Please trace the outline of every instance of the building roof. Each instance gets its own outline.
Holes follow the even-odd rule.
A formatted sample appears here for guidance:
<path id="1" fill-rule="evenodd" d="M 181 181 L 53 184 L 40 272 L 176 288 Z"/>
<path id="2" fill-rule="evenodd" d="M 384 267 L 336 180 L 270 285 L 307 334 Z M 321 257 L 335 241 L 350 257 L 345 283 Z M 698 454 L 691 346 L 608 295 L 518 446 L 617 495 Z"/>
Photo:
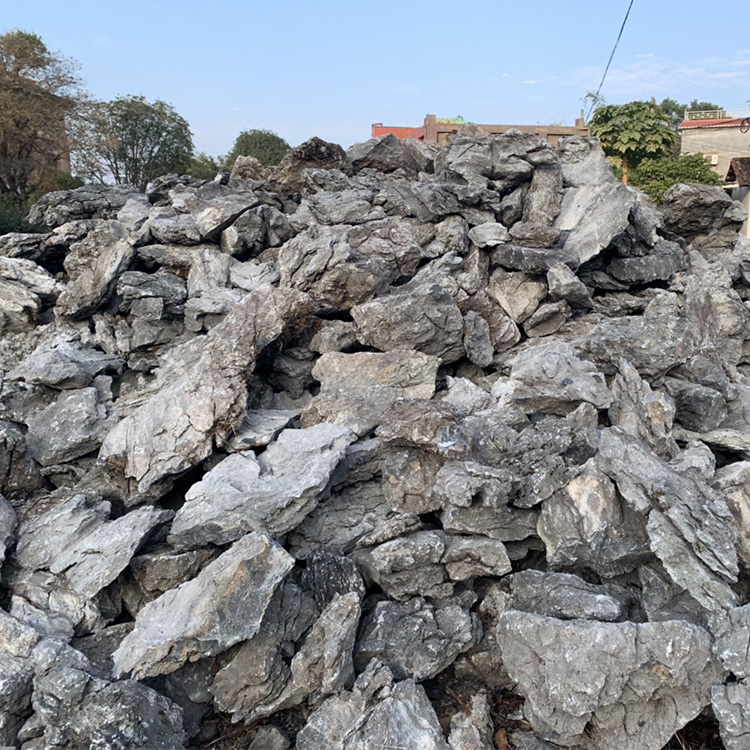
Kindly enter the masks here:
<path id="1" fill-rule="evenodd" d="M 409 139 L 420 140 L 424 140 L 425 134 L 425 130 L 424 126 L 415 127 L 397 126 L 387 126 L 380 123 L 376 123 L 372 125 L 372 137 L 378 137 L 390 134 L 394 135 L 401 140 Z"/>
<path id="2" fill-rule="evenodd" d="M 741 187 L 745 187 L 750 186 L 750 157 L 738 157 L 731 160 L 729 169 L 726 178 L 727 182 L 736 183 Z"/>
<path id="3" fill-rule="evenodd" d="M 741 124 L 743 118 L 722 118 L 720 119 L 707 119 L 697 120 L 693 119 L 683 121 L 678 127 L 679 130 L 683 130 L 699 128 L 714 128 L 737 127 Z"/>

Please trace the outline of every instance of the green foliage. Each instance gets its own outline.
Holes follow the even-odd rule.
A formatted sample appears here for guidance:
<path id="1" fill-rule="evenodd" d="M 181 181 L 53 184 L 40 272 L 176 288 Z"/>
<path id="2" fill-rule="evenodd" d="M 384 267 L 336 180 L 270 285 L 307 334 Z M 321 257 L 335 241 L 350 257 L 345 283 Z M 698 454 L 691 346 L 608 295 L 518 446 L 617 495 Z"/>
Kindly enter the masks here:
<path id="1" fill-rule="evenodd" d="M 702 101 L 698 101 L 697 99 L 693 99 L 686 107 L 687 110 L 699 111 L 720 110 L 724 108 L 720 106 L 710 102 Z"/>
<path id="2" fill-rule="evenodd" d="M 719 110 L 724 108 L 709 102 L 702 102 L 694 99 L 688 104 L 683 104 L 671 98 L 665 98 L 660 102 L 659 107 L 662 111 L 669 119 L 675 131 L 684 119 L 685 110 L 703 111 L 710 110 Z"/>
<path id="3" fill-rule="evenodd" d="M 13 193 L 0 193 L 0 235 L 12 232 L 27 232 L 33 230 L 24 219 L 32 202 L 27 199 L 21 197 Z"/>
<path id="4" fill-rule="evenodd" d="M 16 30 L 0 35 L 0 194 L 13 193 L 23 200 L 54 178 L 59 164 L 65 162 L 67 156 L 75 146 L 74 133 L 85 95 L 80 86 L 76 63 L 49 50 L 39 36 L 20 30 Z"/>
<path id="5" fill-rule="evenodd" d="M 251 156 L 259 160 L 263 166 L 271 166 L 278 165 L 284 156 L 292 148 L 285 140 L 272 131 L 260 129 L 254 129 L 241 132 L 237 138 L 233 147 L 225 161 L 225 169 L 231 169 L 237 157 L 241 155 L 246 156 Z"/>
<path id="6" fill-rule="evenodd" d="M 204 152 L 199 152 L 192 157 L 191 161 L 186 173 L 196 178 L 208 180 L 213 180 L 216 176 L 223 169 L 219 159 L 210 156 Z"/>
<path id="7" fill-rule="evenodd" d="M 184 174 L 190 165 L 193 153 L 193 142 L 188 123 L 168 104 L 160 100 L 149 102 L 142 96 L 127 96 L 94 105 L 91 113 L 87 147 L 78 156 L 78 171 L 88 178 L 100 182 L 114 181 L 119 184 L 130 184 L 144 190 L 148 182 L 159 176 L 170 173 Z"/>
<path id="8" fill-rule="evenodd" d="M 629 169 L 645 158 L 665 156 L 672 151 L 677 137 L 663 111 L 656 104 L 649 102 L 636 101 L 621 105 L 605 105 L 596 110 L 590 122 L 591 132 L 601 140 L 603 149 L 615 166 L 623 170 L 623 181 L 627 182 Z"/>
<path id="9" fill-rule="evenodd" d="M 643 190 L 657 203 L 661 202 L 664 194 L 672 185 L 680 183 L 698 183 L 710 185 L 722 185 L 721 180 L 701 154 L 683 154 L 677 158 L 665 157 L 654 159 L 644 159 L 632 173 L 632 182 Z"/>

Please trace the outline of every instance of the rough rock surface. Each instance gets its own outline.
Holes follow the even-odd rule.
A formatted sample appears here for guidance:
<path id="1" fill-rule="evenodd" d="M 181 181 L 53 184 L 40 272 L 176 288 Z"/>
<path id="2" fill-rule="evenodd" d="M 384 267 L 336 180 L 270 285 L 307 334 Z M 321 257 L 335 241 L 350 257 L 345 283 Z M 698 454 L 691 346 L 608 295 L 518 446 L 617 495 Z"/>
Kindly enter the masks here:
<path id="1" fill-rule="evenodd" d="M 748 747 L 750 684 L 750 243 L 739 235 L 745 212 L 720 187 L 673 186 L 660 207 L 617 180 L 595 138 L 564 138 L 555 146 L 519 130 L 492 137 L 468 125 L 446 145 L 384 137 L 348 149 L 312 138 L 269 169 L 246 157 L 212 181 L 168 174 L 153 181 L 143 194 L 129 187 L 87 187 L 45 195 L 29 216 L 49 231 L 0 236 L 0 748 L 197 748 L 229 744 L 261 750 L 433 750 L 661 748 L 707 723 L 730 750 Z"/>

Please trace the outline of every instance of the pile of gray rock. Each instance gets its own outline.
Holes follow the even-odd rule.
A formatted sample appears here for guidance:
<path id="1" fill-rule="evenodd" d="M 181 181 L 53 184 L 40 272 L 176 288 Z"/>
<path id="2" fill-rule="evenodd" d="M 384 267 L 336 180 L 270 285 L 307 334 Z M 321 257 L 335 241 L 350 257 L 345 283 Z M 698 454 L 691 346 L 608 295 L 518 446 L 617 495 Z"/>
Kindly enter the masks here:
<path id="1" fill-rule="evenodd" d="M 142 194 L 124 187 L 90 187 L 45 195 L 29 217 L 46 232 L 0 236 L 0 745 L 21 748 L 221 748 L 229 721 L 247 726 L 244 748 L 302 750 L 556 748 L 658 750 L 692 720 L 715 721 L 727 750 L 750 748 L 750 243 L 740 236 L 743 210 L 718 188 L 688 184 L 672 187 L 661 207 L 616 180 L 595 139 L 566 138 L 557 147 L 519 130 L 491 138 L 467 126 L 447 147 L 386 137 L 343 149 L 315 138 L 292 151 L 276 169 L 240 157 L 233 172 L 210 182 L 175 175 L 159 178 Z"/>

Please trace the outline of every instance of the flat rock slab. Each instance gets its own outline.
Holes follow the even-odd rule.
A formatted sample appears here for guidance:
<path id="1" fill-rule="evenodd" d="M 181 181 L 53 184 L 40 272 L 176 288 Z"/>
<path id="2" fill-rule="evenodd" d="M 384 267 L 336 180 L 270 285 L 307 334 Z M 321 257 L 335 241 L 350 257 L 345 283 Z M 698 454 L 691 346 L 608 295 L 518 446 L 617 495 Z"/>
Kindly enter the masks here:
<path id="1" fill-rule="evenodd" d="M 178 548 L 195 548 L 209 544 L 225 544 L 251 531 L 265 531 L 278 536 L 296 527 L 314 508 L 354 436 L 346 427 L 322 423 L 303 430 L 285 430 L 257 459 L 252 452 L 237 453 L 228 457 L 189 489 L 184 506 L 177 513 L 169 536 L 170 542 Z"/>
<path id="2" fill-rule="evenodd" d="M 264 534 L 252 533 L 242 538 L 203 570 L 196 578 L 168 591 L 138 612 L 134 629 L 123 641 L 113 656 L 116 674 L 131 672 L 134 679 L 173 672 L 186 662 L 220 653 L 235 644 L 251 637 L 258 631 L 264 612 L 275 590 L 293 565 L 293 558 Z"/>

